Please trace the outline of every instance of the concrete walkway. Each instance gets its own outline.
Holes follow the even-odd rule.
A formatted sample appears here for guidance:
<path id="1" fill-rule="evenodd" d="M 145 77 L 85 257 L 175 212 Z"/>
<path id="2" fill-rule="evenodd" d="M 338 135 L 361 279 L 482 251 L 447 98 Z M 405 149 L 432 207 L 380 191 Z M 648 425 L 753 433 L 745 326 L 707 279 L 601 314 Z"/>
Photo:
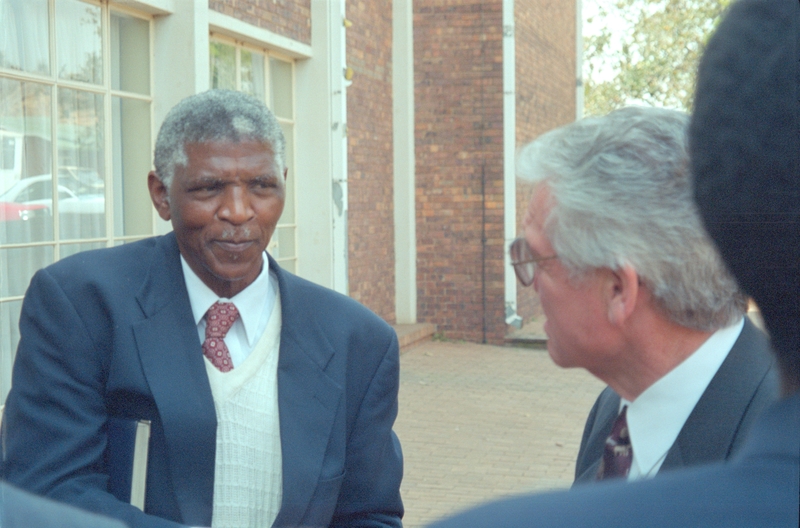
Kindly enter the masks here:
<path id="1" fill-rule="evenodd" d="M 405 461 L 405 475 L 401 489 L 406 511 L 404 522 L 406 528 L 419 527 L 448 514 L 496 497 L 529 491 L 568 487 L 571 483 L 584 420 L 603 384 L 583 370 L 564 370 L 554 365 L 545 350 L 432 341 L 403 352 L 401 359 L 399 414 L 395 428 L 402 444 Z"/>

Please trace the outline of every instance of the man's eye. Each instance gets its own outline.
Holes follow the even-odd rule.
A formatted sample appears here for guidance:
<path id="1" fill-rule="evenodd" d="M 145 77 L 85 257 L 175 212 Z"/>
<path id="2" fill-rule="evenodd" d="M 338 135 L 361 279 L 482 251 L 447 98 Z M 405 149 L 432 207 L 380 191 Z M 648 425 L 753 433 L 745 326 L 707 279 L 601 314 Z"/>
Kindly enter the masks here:
<path id="1" fill-rule="evenodd" d="M 273 188 L 277 186 L 274 180 L 255 180 L 252 185 L 258 189 L 268 189 Z"/>
<path id="2" fill-rule="evenodd" d="M 211 183 L 207 184 L 199 185 L 192 189 L 192 191 L 197 192 L 209 193 L 219 191 L 223 186 L 219 183 Z"/>

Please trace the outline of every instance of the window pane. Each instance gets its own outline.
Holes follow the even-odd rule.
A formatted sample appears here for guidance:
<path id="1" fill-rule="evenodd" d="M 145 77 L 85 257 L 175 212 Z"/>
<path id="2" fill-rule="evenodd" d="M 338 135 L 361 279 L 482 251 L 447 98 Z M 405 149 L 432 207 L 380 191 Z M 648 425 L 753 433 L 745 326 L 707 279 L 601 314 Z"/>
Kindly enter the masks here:
<path id="1" fill-rule="evenodd" d="M 212 88 L 227 89 L 236 89 L 236 80 L 235 47 L 227 44 L 216 42 L 210 42 L 210 83 Z"/>
<path id="2" fill-rule="evenodd" d="M 60 233 L 62 239 L 89 238 L 105 236 L 104 172 L 103 117 L 103 99 L 101 95 L 75 90 L 61 88 L 58 93 L 58 162 L 59 168 L 58 179 L 59 193 L 66 192 L 71 196 L 58 202 Z"/>
<path id="3" fill-rule="evenodd" d="M 285 158 L 285 164 L 288 169 L 286 180 L 286 195 L 284 209 L 278 224 L 295 224 L 295 176 L 293 172 L 294 166 L 293 167 L 294 155 L 293 133 L 294 125 L 287 123 L 281 123 L 280 125 L 283 131 L 286 141 Z"/>
<path id="4" fill-rule="evenodd" d="M 56 14 L 56 27 L 57 65 L 59 78 L 98 84 L 102 84 L 103 80 L 102 73 L 102 39 L 101 8 L 75 0 L 60 0 L 55 4 Z"/>
<path id="5" fill-rule="evenodd" d="M 128 91 L 143 94 L 149 94 L 150 90 L 149 60 L 150 56 L 149 25 L 147 21 L 118 13 L 112 12 L 111 17 L 111 79 L 112 89 Z"/>
<path id="6" fill-rule="evenodd" d="M 270 107 L 276 116 L 289 119 L 293 118 L 292 68 L 292 63 L 273 58 L 270 58 L 270 72 L 271 102 Z"/>
<path id="7" fill-rule="evenodd" d="M 146 178 L 151 166 L 150 159 L 151 140 L 150 135 L 150 106 L 147 102 L 116 98 L 112 99 L 113 111 L 113 170 L 114 192 L 114 233 L 118 236 L 152 234 L 152 216 L 151 203 Z"/>
<path id="8" fill-rule="evenodd" d="M 255 96 L 263 101 L 265 100 L 264 81 L 264 55 L 257 52 L 241 49 L 240 52 L 241 76 L 241 91 Z"/>
<path id="9" fill-rule="evenodd" d="M 0 114 L 0 141 L 2 145 L 2 163 L 0 167 L 0 244 L 34 242 L 53 239 L 52 216 L 52 185 L 47 186 L 51 169 L 51 152 L 50 87 L 5 79 L 0 79 L 0 98 L 3 102 L 3 110 Z M 41 195 L 42 186 L 50 190 L 49 195 Z"/>
<path id="10" fill-rule="evenodd" d="M 18 325 L 22 301 L 13 301 L 11 302 L 0 302 L 0 402 L 4 402 L 11 387 L 11 377 L 13 362 L 19 340 L 19 334 Z"/>
<path id="11" fill-rule="evenodd" d="M 46 75 L 50 73 L 49 49 L 48 0 L 0 0 L 0 67 L 36 73 Z"/>
<path id="12" fill-rule="evenodd" d="M 24 294 L 35 271 L 54 262 L 54 253 L 53 246 L 37 246 L 20 248 L 0 249 L 0 298 L 19 296 Z"/>

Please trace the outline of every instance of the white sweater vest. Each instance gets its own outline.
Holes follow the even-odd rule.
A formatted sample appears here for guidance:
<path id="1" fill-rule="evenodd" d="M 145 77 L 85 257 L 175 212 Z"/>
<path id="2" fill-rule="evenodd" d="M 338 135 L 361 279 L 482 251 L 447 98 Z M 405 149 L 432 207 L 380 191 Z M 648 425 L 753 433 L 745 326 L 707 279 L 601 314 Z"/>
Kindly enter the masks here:
<path id="1" fill-rule="evenodd" d="M 215 405 L 217 420 L 216 449 L 212 523 L 212 528 L 264 528 L 272 526 L 281 506 L 282 494 L 282 462 L 277 384 L 277 369 L 280 343 L 281 313 L 280 297 L 278 295 L 266 328 L 255 348 L 242 364 L 227 373 L 222 373 L 206 359 L 205 364 Z"/>

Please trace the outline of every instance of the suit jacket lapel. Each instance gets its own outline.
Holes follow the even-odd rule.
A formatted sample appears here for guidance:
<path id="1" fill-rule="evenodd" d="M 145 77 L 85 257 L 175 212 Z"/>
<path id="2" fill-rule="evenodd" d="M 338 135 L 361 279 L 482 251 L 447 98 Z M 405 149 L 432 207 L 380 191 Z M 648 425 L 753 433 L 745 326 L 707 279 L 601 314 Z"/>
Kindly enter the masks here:
<path id="1" fill-rule="evenodd" d="M 661 469 L 668 469 L 728 458 L 743 417 L 756 391 L 772 365 L 769 353 L 755 353 L 769 349 L 766 339 L 746 317 L 742 332 L 687 420 L 675 442 L 669 451 Z"/>
<path id="2" fill-rule="evenodd" d="M 281 509 L 273 526 L 289 526 L 299 524 L 303 518 L 317 485 L 339 406 L 343 404 L 343 387 L 339 381 L 331 379 L 325 369 L 335 353 L 327 338 L 313 318 L 313 306 L 301 306 L 292 290 L 296 278 L 282 271 L 270 257 L 270 265 L 278 278 L 282 312 L 282 323 L 278 372 L 278 393 L 283 474 L 283 497 Z"/>
<path id="3" fill-rule="evenodd" d="M 578 468 L 580 472 L 576 477 L 575 482 L 579 483 L 595 481 L 603 454 L 606 440 L 619 413 L 620 397 L 608 386 L 599 397 L 597 403 L 591 431 L 586 444 L 579 454 Z"/>
<path id="4" fill-rule="evenodd" d="M 178 249 L 174 233 L 161 238 L 146 281 L 136 298 L 147 318 L 133 326 L 134 333 L 145 376 L 159 412 L 167 445 L 174 491 L 185 524 L 209 526 L 211 521 L 216 440 L 216 419 L 214 403 L 206 373 L 201 349 L 181 268 Z"/>

